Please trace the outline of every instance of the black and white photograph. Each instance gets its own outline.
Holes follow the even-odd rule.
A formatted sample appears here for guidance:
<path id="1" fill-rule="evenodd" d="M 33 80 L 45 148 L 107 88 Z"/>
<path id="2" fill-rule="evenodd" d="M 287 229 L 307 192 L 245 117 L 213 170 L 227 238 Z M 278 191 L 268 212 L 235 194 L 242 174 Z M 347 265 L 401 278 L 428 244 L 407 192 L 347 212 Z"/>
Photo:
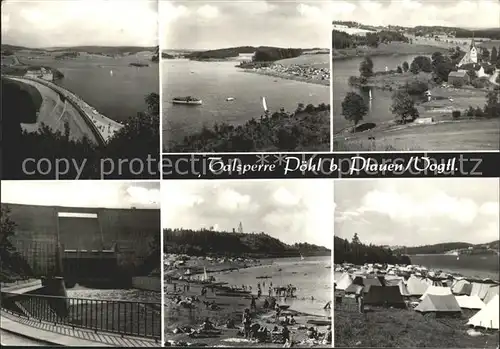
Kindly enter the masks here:
<path id="1" fill-rule="evenodd" d="M 2 1 L 1 51 L 2 93 L 2 140 L 4 147 L 2 173 L 3 179 L 98 179 L 107 178 L 130 179 L 159 179 L 158 170 L 146 170 L 148 155 L 159 162 L 159 60 L 158 1 L 138 0 L 7 1 Z"/>
<path id="2" fill-rule="evenodd" d="M 332 95 L 333 151 L 431 151 L 500 150 L 500 3 L 496 0 L 449 1 L 445 0 L 410 0 L 376 1 L 349 0 L 335 2 L 336 10 L 332 25 Z"/>
<path id="3" fill-rule="evenodd" d="M 335 181 L 334 264 L 335 295 L 334 308 L 334 347 L 435 348 L 499 348 L 499 179 L 456 178 L 423 180 L 401 179 L 385 179 L 342 181 Z"/>
<path id="4" fill-rule="evenodd" d="M 195 152 L 261 152 L 284 151 L 330 151 L 330 145 L 330 34 L 329 23 L 321 19 L 323 2 L 254 1 L 160 1 L 161 40 L 162 128 L 164 152 L 172 153 Z"/>
<path id="5" fill-rule="evenodd" d="M 164 341 L 166 346 L 184 345 L 218 347 L 332 347 L 331 315 L 332 285 L 331 254 L 333 231 L 333 180 L 268 180 L 262 181 L 169 181 L 162 183 L 162 220 L 164 251 Z"/>
<path id="6" fill-rule="evenodd" d="M 0 247 L 1 264 L 0 271 L 1 294 L 0 327 L 0 339 L 2 346 L 70 346 L 153 347 L 161 345 L 161 265 L 160 190 L 158 182 L 90 181 L 2 181 Z"/>

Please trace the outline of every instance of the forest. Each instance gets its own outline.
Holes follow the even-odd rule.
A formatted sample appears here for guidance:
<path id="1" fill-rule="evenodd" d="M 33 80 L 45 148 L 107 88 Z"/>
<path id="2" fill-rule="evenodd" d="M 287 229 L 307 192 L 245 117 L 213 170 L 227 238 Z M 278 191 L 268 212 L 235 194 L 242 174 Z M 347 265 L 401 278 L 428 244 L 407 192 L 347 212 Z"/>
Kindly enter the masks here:
<path id="1" fill-rule="evenodd" d="M 251 234 L 231 232 L 224 232 L 205 229 L 198 230 L 186 229 L 164 229 L 163 233 L 164 249 L 164 253 L 175 254 L 185 254 L 195 256 L 214 256 L 237 257 L 262 258 L 298 257 L 302 254 L 304 256 L 327 256 L 331 254 L 331 250 L 324 247 L 306 243 L 300 243 L 289 245 L 263 232 Z"/>
<path id="2" fill-rule="evenodd" d="M 399 264 L 408 265 L 412 263 L 408 256 L 392 250 L 388 248 L 371 244 L 367 245 L 362 243 L 356 233 L 354 235 L 351 241 L 335 236 L 334 239 L 334 264 L 351 263 L 357 265 L 363 265 L 367 263 L 394 264 Z"/>

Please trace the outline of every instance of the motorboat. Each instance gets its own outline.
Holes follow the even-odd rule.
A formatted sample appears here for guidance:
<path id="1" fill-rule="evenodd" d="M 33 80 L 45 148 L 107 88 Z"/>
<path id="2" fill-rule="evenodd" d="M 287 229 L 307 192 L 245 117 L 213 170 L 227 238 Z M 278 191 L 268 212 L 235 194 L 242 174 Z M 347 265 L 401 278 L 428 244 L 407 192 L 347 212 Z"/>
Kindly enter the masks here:
<path id="1" fill-rule="evenodd" d="M 172 103 L 177 104 L 196 105 L 201 105 L 203 100 L 189 96 L 186 97 L 177 97 L 173 98 Z"/>

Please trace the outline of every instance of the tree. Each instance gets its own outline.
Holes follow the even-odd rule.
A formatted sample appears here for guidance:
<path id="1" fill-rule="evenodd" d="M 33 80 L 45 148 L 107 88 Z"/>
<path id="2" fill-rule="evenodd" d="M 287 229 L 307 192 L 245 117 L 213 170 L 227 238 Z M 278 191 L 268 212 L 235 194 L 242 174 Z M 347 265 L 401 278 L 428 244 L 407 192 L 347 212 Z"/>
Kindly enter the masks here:
<path id="1" fill-rule="evenodd" d="M 428 72 L 432 72 L 432 63 L 430 58 L 426 56 L 418 56 L 413 60 L 412 65 L 413 67 L 414 63 L 418 68 L 419 71 Z M 439 57 L 439 55 L 435 57 Z"/>
<path id="2" fill-rule="evenodd" d="M 487 95 L 487 100 L 486 104 L 484 108 L 484 112 L 485 116 L 492 117 L 500 117 L 500 105 L 499 96 L 497 91 L 490 91 Z"/>
<path id="3" fill-rule="evenodd" d="M 355 233 L 352 239 L 352 244 L 359 244 L 361 243 L 357 233 Z"/>
<path id="4" fill-rule="evenodd" d="M 413 61 L 410 66 L 410 69 L 409 70 L 414 74 L 418 74 L 420 72 L 420 68 L 416 62 L 414 61 Z"/>
<path id="5" fill-rule="evenodd" d="M 490 53 L 488 49 L 487 48 L 483 48 L 481 56 L 482 60 L 487 61 L 488 61 L 490 57 Z"/>
<path id="6" fill-rule="evenodd" d="M 16 223 L 11 220 L 10 213 L 10 209 L 6 207 L 1 207 L 0 230 L 0 250 L 3 251 L 9 250 L 12 246 L 8 239 L 15 234 Z"/>
<path id="7" fill-rule="evenodd" d="M 399 89 L 393 94 L 392 99 L 391 112 L 396 115 L 400 122 L 404 123 L 415 120 L 418 116 L 418 112 L 416 108 L 413 100 L 409 94 L 405 89 Z"/>
<path id="8" fill-rule="evenodd" d="M 357 125 L 363 118 L 367 113 L 368 109 L 362 97 L 358 94 L 354 92 L 349 92 L 345 97 L 342 103 L 342 114 L 344 115 L 345 119 L 353 123 L 353 133 Z"/>
<path id="9" fill-rule="evenodd" d="M 402 66 L 398 66 L 397 68 L 397 72 L 398 74 L 402 74 L 403 72 L 402 68 L 400 67 Z"/>
<path id="10" fill-rule="evenodd" d="M 404 61 L 402 67 L 404 72 L 406 73 L 409 69 L 409 65 L 407 61 Z"/>
<path id="11" fill-rule="evenodd" d="M 367 78 L 373 75 L 373 67 L 374 65 L 372 60 L 368 55 L 360 64 L 359 70 L 361 76 Z"/>

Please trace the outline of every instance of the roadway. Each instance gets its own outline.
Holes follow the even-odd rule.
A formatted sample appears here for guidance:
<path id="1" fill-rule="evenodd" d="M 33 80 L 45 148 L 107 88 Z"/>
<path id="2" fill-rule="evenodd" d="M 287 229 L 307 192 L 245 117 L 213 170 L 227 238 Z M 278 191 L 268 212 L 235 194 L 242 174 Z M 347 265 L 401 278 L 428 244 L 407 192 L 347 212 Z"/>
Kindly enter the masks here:
<path id="1" fill-rule="evenodd" d="M 2 346 L 49 346 L 49 345 L 43 342 L 38 341 L 22 336 L 0 329 L 0 342 Z"/>
<path id="2" fill-rule="evenodd" d="M 9 77 L 9 79 L 33 86 L 38 90 L 43 99 L 38 114 L 36 123 L 30 124 L 20 124 L 28 132 L 35 132 L 39 130 L 43 123 L 55 131 L 65 132 L 65 123 L 69 123 L 70 139 L 75 140 L 81 140 L 85 135 L 93 144 L 99 144 L 98 137 L 85 120 L 81 113 L 66 100 L 63 101 L 57 92 L 41 83 L 28 79 L 16 77 Z"/>

